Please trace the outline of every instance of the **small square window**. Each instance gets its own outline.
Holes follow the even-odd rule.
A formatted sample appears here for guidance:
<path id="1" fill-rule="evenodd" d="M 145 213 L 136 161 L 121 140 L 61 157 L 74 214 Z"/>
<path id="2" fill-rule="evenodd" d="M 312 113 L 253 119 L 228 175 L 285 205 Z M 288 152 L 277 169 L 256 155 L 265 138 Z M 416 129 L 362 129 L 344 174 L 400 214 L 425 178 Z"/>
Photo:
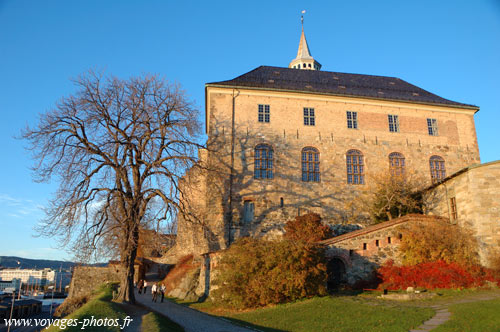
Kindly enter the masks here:
<path id="1" fill-rule="evenodd" d="M 315 124 L 315 112 L 314 108 L 305 108 L 303 109 L 304 119 L 304 125 L 309 126 L 314 126 Z"/>
<path id="2" fill-rule="evenodd" d="M 438 128 L 437 121 L 436 119 L 432 119 L 428 118 L 427 121 L 428 127 L 428 131 L 429 135 L 434 136 L 438 136 Z"/>
<path id="3" fill-rule="evenodd" d="M 350 129 L 356 129 L 358 128 L 357 117 L 357 112 L 349 111 L 347 111 L 347 127 Z"/>
<path id="4" fill-rule="evenodd" d="M 390 244 L 391 244 L 391 240 L 392 242 L 391 237 L 388 237 L 387 239 L 387 243 Z"/>
<path id="5" fill-rule="evenodd" d="M 399 120 L 398 115 L 388 115 L 389 131 L 392 132 L 399 132 Z"/>
<path id="6" fill-rule="evenodd" d="M 379 240 L 376 240 L 375 243 L 376 247 L 379 247 L 380 245 L 380 244 Z"/>
<path id="7" fill-rule="evenodd" d="M 258 122 L 262 122 L 269 123 L 270 121 L 270 106 L 268 105 L 263 105 L 259 104 L 258 107 Z"/>
<path id="8" fill-rule="evenodd" d="M 363 243 L 363 250 L 367 250 L 367 243 Z"/>

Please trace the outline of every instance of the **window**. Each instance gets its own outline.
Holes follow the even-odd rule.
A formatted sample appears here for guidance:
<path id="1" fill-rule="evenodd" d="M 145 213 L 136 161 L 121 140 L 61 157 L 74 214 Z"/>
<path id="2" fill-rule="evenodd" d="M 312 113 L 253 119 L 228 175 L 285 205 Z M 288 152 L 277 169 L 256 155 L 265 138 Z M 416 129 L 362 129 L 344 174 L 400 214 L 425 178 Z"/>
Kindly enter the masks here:
<path id="1" fill-rule="evenodd" d="M 250 201 L 251 200 L 247 200 L 245 201 L 244 202 L 243 221 L 246 222 L 252 222 L 254 218 L 254 202 Z"/>
<path id="2" fill-rule="evenodd" d="M 380 246 L 380 242 L 381 241 L 377 240 L 375 242 L 376 247 L 379 247 Z"/>
<path id="3" fill-rule="evenodd" d="M 312 147 L 307 147 L 302 150 L 302 181 L 309 182 L 320 182 L 319 157 L 319 153 L 317 149 Z"/>
<path id="4" fill-rule="evenodd" d="M 347 111 L 347 127 L 351 129 L 356 129 L 358 128 L 357 117 L 357 112 Z"/>
<path id="5" fill-rule="evenodd" d="M 280 207 L 284 207 L 284 201 L 283 197 L 280 197 Z"/>
<path id="6" fill-rule="evenodd" d="M 258 107 L 258 122 L 262 122 L 269 123 L 270 121 L 270 106 L 268 105 L 263 105 L 259 104 Z"/>
<path id="7" fill-rule="evenodd" d="M 399 122 L 398 115 L 388 115 L 389 131 L 392 132 L 399 132 Z"/>
<path id="8" fill-rule="evenodd" d="M 388 237 L 387 239 L 387 243 L 390 244 L 391 244 L 391 237 Z"/>
<path id="9" fill-rule="evenodd" d="M 455 197 L 451 197 L 453 198 L 450 198 L 450 202 L 451 218 L 452 220 L 456 220 L 458 216 L 457 214 L 457 210 L 456 201 Z"/>
<path id="10" fill-rule="evenodd" d="M 363 243 L 363 250 L 367 250 L 367 243 Z"/>
<path id="11" fill-rule="evenodd" d="M 445 162 L 443 158 L 439 156 L 433 155 L 429 160 L 432 183 L 435 183 L 445 178 L 446 176 L 445 166 Z"/>
<path id="12" fill-rule="evenodd" d="M 397 152 L 394 152 L 389 155 L 389 166 L 391 175 L 403 175 L 405 170 L 405 158 L 402 154 Z"/>
<path id="13" fill-rule="evenodd" d="M 428 131 L 429 135 L 434 136 L 438 136 L 438 132 L 437 121 L 436 119 L 432 119 L 428 118 L 427 121 L 428 127 Z"/>
<path id="14" fill-rule="evenodd" d="M 305 108 L 303 109 L 304 115 L 304 125 L 313 126 L 315 125 L 315 115 L 314 108 Z"/>
<path id="15" fill-rule="evenodd" d="M 357 150 L 349 150 L 346 155 L 347 177 L 347 184 L 364 184 L 364 167 L 363 156 L 361 152 Z"/>
<path id="16" fill-rule="evenodd" d="M 254 179 L 273 179 L 273 150 L 270 145 L 265 144 L 261 144 L 255 147 L 254 156 Z"/>

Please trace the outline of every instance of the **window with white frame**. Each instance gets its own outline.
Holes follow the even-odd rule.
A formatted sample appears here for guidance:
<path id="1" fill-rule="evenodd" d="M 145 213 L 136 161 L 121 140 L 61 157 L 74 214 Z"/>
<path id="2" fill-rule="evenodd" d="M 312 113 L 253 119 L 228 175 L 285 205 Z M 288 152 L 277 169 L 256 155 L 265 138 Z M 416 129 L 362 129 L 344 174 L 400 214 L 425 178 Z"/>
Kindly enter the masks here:
<path id="1" fill-rule="evenodd" d="M 351 129 L 356 129 L 358 128 L 357 117 L 357 112 L 349 111 L 347 111 L 347 127 Z"/>
<path id="2" fill-rule="evenodd" d="M 437 120 L 435 119 L 428 118 L 427 121 L 428 127 L 428 131 L 429 135 L 434 136 L 438 136 L 438 129 Z"/>
<path id="3" fill-rule="evenodd" d="M 399 120 L 398 115 L 388 115 L 388 119 L 389 129 L 390 132 L 398 132 L 400 131 L 399 126 Z"/>
<path id="4" fill-rule="evenodd" d="M 269 105 L 265 105 L 259 104 L 258 107 L 258 122 L 262 122 L 269 123 L 270 121 L 270 107 Z"/>
<path id="5" fill-rule="evenodd" d="M 303 109 L 304 119 L 304 125 L 310 126 L 314 126 L 315 124 L 315 112 L 314 108 L 305 108 Z"/>

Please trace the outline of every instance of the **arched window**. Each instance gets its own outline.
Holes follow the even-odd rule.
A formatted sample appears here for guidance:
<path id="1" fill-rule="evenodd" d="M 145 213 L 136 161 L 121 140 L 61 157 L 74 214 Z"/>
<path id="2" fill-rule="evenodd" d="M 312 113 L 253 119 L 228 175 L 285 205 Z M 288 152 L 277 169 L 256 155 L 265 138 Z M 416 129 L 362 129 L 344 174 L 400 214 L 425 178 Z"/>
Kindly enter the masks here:
<path id="1" fill-rule="evenodd" d="M 309 182 L 320 182 L 319 156 L 319 151 L 315 148 L 311 147 L 307 147 L 302 149 L 302 181 Z"/>
<path id="2" fill-rule="evenodd" d="M 389 166 L 391 174 L 392 175 L 403 175 L 405 171 L 405 158 L 403 154 L 396 152 L 392 152 L 394 153 L 389 154 Z"/>
<path id="3" fill-rule="evenodd" d="M 437 182 L 445 178 L 446 177 L 445 162 L 443 158 L 439 156 L 435 155 L 430 157 L 429 162 L 430 166 L 431 178 L 433 183 Z"/>
<path id="4" fill-rule="evenodd" d="M 273 179 L 273 151 L 272 147 L 266 144 L 260 144 L 255 147 L 254 156 L 254 179 Z"/>
<path id="5" fill-rule="evenodd" d="M 360 151 L 356 150 L 349 150 L 346 154 L 347 178 L 347 184 L 364 184 L 364 164 L 363 155 Z"/>

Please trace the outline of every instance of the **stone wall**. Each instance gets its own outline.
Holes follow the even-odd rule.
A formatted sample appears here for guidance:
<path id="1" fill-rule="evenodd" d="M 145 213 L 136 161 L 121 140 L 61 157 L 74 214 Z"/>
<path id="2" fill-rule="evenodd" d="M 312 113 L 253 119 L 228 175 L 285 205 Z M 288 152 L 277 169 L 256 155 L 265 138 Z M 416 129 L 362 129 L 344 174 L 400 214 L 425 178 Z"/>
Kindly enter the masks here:
<path id="1" fill-rule="evenodd" d="M 472 110 L 448 107 L 344 97 L 270 91 L 262 91 L 239 89 L 234 101 L 234 132 L 232 128 L 233 89 L 208 87 L 207 92 L 207 115 L 208 151 L 200 151 L 200 165 L 188 172 L 183 182 L 183 199 L 190 211 L 186 216 L 180 216 L 176 252 L 180 255 L 190 253 L 201 254 L 226 248 L 236 239 L 243 236 L 275 237 L 281 235 L 286 221 L 306 212 L 318 212 L 327 223 L 363 223 L 359 212 L 349 208 L 370 185 L 370 177 L 389 171 L 388 155 L 394 151 L 404 155 L 407 169 L 414 172 L 430 184 L 429 157 L 439 155 L 444 159 L 447 174 L 451 174 L 473 163 L 480 162 Z M 263 143 L 270 145 L 274 152 L 274 179 L 254 180 L 254 147 Z M 313 147 L 319 150 L 321 182 L 302 182 L 301 177 L 301 152 L 304 147 Z M 360 150 L 364 157 L 366 185 L 347 185 L 346 152 L 351 149 Z M 258 104 L 270 104 L 271 116 L 270 124 L 257 122 Z M 304 126 L 302 113 L 303 107 L 315 107 L 316 126 Z M 399 115 L 400 133 L 388 132 L 387 114 Z M 348 129 L 346 123 L 346 110 L 358 112 L 358 129 Z M 439 136 L 429 136 L 426 118 L 438 119 Z M 254 205 L 254 217 L 252 221 L 243 221 L 245 201 Z"/>
<path id="2" fill-rule="evenodd" d="M 500 247 L 500 160 L 480 165 L 470 166 L 451 176 L 443 182 L 431 188 L 426 194 L 426 209 L 428 214 L 437 215 L 445 217 L 454 223 L 458 223 L 462 227 L 471 230 L 478 241 L 480 258 L 483 265 L 488 265 L 490 255 L 498 254 Z M 456 218 L 453 213 L 452 198 L 455 200 Z"/>
<path id="3" fill-rule="evenodd" d="M 341 261 L 341 267 L 337 264 L 336 268 L 343 269 L 342 280 L 336 280 L 340 283 L 345 282 L 349 284 L 354 284 L 361 280 L 366 280 L 370 278 L 374 270 L 387 261 L 392 260 L 396 263 L 400 263 L 400 258 L 398 254 L 399 247 L 402 236 L 402 228 L 409 223 L 419 222 L 429 220 L 434 220 L 437 222 L 449 222 L 444 218 L 421 215 L 408 215 L 403 217 L 371 226 L 320 242 L 327 247 L 327 256 L 330 261 L 336 259 Z"/>
<path id="4" fill-rule="evenodd" d="M 70 286 L 68 297 L 76 297 L 90 294 L 102 284 L 112 282 L 120 282 L 120 269 L 118 266 L 102 267 L 94 267 L 78 266 L 73 269 L 73 274 Z"/>

